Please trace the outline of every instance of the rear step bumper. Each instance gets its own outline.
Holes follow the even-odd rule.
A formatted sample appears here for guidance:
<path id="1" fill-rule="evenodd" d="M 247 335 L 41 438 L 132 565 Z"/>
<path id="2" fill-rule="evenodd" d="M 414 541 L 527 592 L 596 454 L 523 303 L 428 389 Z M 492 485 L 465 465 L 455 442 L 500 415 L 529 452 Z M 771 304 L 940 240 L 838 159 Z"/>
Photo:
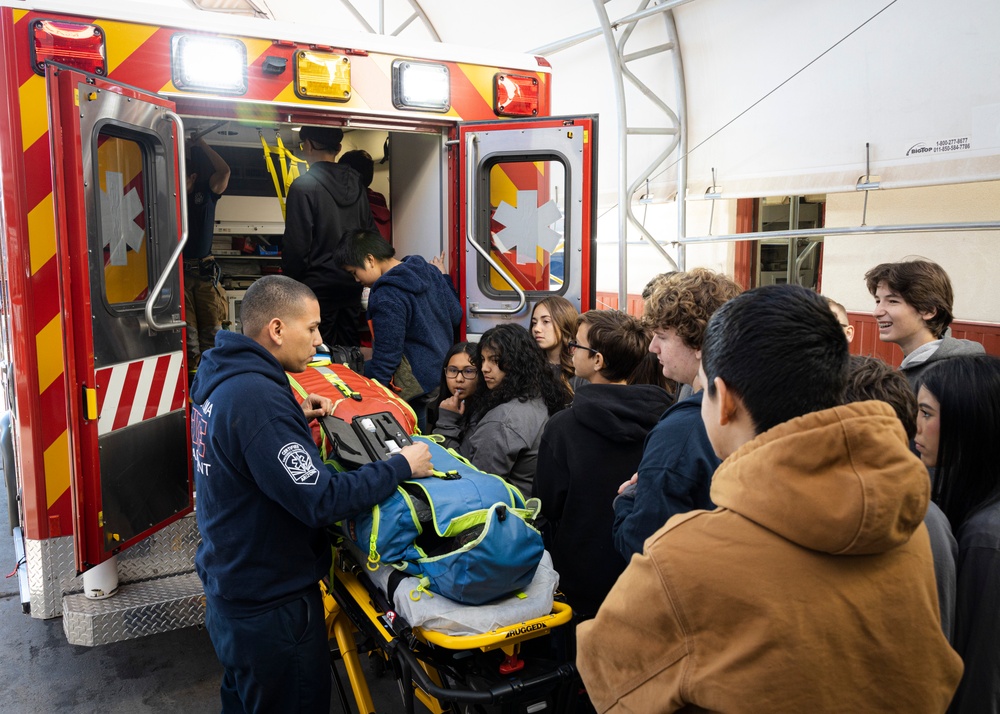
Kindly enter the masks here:
<path id="1" fill-rule="evenodd" d="M 203 624 L 205 611 L 205 599 L 202 585 L 196 573 L 188 572 L 147 581 L 123 583 L 115 595 L 103 600 L 92 600 L 79 593 L 64 595 L 62 602 L 63 629 L 69 644 L 95 646 Z"/>

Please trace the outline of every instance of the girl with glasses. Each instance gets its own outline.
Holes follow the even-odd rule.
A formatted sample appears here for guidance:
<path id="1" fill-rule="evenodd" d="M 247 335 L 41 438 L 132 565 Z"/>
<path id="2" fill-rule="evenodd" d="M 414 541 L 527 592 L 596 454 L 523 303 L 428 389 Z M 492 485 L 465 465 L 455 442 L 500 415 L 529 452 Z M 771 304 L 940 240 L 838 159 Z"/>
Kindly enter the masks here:
<path id="1" fill-rule="evenodd" d="M 455 407 L 467 400 L 475 393 L 478 382 L 479 370 L 475 363 L 476 353 L 476 343 L 460 342 L 452 346 L 445 356 L 437 398 L 428 409 L 428 422 L 432 431 L 436 425 L 441 403 L 448 399 L 453 399 Z"/>
<path id="2" fill-rule="evenodd" d="M 564 407 L 570 399 L 567 391 L 546 366 L 544 355 L 525 328 L 517 324 L 507 323 L 487 330 L 480 339 L 476 361 L 479 371 L 477 391 L 469 402 L 452 397 L 441 402 L 435 433 L 446 436 L 445 445 L 455 448 L 481 470 L 501 476 L 528 496 L 531 492 L 542 429 L 550 416 Z"/>

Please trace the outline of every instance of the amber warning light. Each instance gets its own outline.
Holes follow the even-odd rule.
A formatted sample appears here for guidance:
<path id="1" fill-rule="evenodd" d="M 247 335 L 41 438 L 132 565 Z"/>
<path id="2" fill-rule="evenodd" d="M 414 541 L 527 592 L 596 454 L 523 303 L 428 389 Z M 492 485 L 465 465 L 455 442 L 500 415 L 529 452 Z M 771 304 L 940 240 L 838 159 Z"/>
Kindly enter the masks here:
<path id="1" fill-rule="evenodd" d="M 35 72 L 44 76 L 44 62 L 50 61 L 73 67 L 89 73 L 105 76 L 107 71 L 106 59 L 105 34 L 99 26 L 91 24 L 82 24 L 50 20 L 36 20 L 32 26 L 32 61 Z"/>
<path id="2" fill-rule="evenodd" d="M 494 77 L 494 111 L 499 116 L 537 116 L 539 104 L 539 83 L 538 78 L 504 73 L 497 73 Z"/>

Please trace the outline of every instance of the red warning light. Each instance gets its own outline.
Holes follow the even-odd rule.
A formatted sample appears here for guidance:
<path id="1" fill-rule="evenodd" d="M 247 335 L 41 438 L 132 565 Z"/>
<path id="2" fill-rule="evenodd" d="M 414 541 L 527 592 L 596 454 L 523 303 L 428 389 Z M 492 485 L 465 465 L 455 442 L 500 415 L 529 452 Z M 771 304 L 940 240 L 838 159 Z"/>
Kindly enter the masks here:
<path id="1" fill-rule="evenodd" d="M 499 116 L 537 116 L 539 104 L 539 83 L 538 78 L 504 73 L 497 73 L 494 77 L 494 113 Z"/>
<path id="2" fill-rule="evenodd" d="M 107 69 L 106 60 L 105 33 L 99 26 L 91 24 L 82 24 L 51 20 L 35 20 L 31 27 L 33 39 L 32 48 L 32 60 L 34 71 L 44 76 L 44 63 L 49 60 L 93 74 L 106 76 Z"/>

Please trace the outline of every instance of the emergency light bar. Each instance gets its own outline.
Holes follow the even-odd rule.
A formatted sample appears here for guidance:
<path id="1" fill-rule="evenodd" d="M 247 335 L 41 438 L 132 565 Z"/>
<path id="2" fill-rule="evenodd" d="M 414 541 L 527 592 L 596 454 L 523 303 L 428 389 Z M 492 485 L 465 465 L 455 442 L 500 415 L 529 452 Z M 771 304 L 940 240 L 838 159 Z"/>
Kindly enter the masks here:
<path id="1" fill-rule="evenodd" d="M 106 60 L 105 34 L 99 26 L 91 24 L 82 24 L 51 20 L 36 20 L 31 25 L 32 43 L 32 62 L 35 73 L 44 76 L 44 62 L 49 61 L 61 63 L 89 73 L 105 76 L 107 71 Z"/>
<path id="2" fill-rule="evenodd" d="M 450 109 L 450 74 L 446 65 L 400 60 L 394 60 L 392 67 L 392 90 L 394 106 L 399 109 L 413 109 L 445 112 Z"/>
<path id="3" fill-rule="evenodd" d="M 539 82 L 537 78 L 503 73 L 497 73 L 494 77 L 494 112 L 499 116 L 537 116 L 539 107 Z"/>
<path id="4" fill-rule="evenodd" d="M 351 98 L 351 63 L 349 57 L 345 55 L 314 51 L 298 51 L 295 57 L 295 92 L 298 97 L 305 99 L 315 99 L 346 102 Z"/>
<path id="5" fill-rule="evenodd" d="M 246 93 L 248 88 L 247 63 L 247 50 L 243 42 L 237 39 L 212 37 L 197 35 L 174 35 L 171 39 L 172 63 L 172 80 L 175 87 L 182 90 L 242 95 Z"/>

